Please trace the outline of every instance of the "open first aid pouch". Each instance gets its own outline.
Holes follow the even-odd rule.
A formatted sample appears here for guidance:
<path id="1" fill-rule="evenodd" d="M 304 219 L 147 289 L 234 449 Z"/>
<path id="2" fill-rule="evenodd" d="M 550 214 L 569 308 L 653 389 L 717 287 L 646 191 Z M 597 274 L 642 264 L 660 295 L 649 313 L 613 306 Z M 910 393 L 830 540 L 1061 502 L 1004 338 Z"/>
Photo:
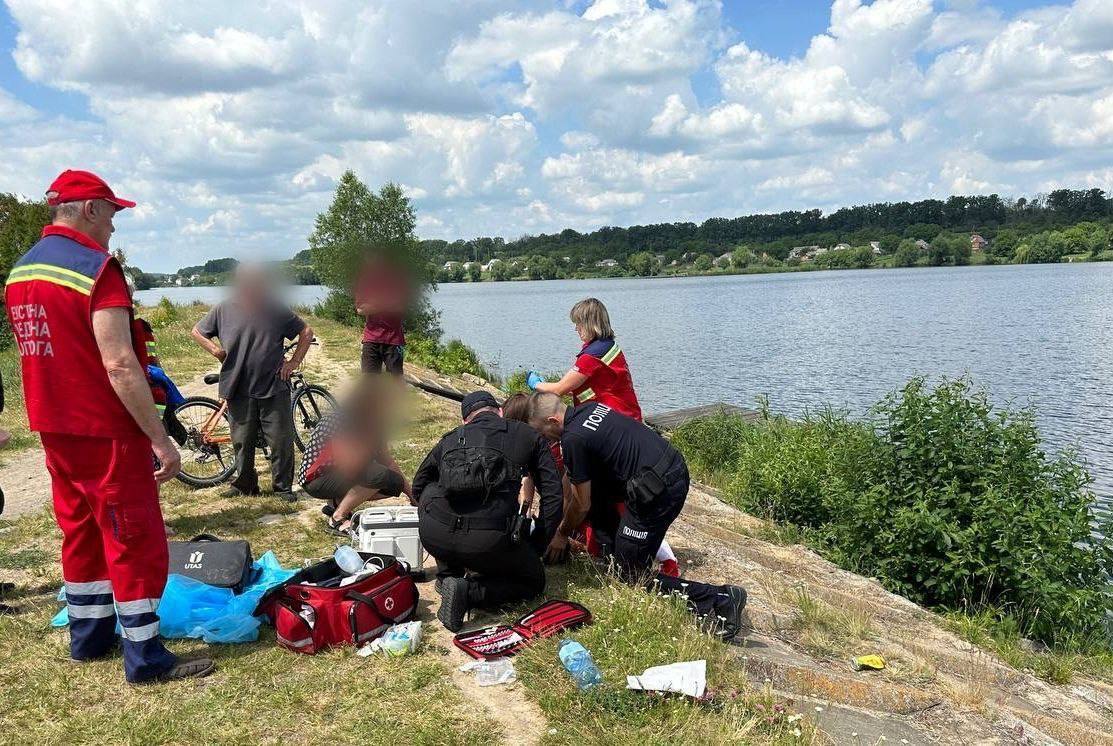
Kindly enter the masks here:
<path id="1" fill-rule="evenodd" d="M 578 603 L 561 600 L 550 600 L 510 625 L 500 625 L 475 631 L 457 634 L 454 638 L 454 644 L 471 657 L 480 660 L 489 660 L 514 655 L 534 639 L 550 637 L 563 631 L 590 623 L 592 619 L 590 611 Z"/>

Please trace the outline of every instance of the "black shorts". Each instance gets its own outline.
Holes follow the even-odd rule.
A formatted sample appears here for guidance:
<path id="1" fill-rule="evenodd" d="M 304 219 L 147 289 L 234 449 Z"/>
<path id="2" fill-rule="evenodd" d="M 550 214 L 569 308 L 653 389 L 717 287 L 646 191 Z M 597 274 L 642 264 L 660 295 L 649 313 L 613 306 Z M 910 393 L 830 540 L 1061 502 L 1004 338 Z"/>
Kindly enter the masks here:
<path id="1" fill-rule="evenodd" d="M 363 373 L 379 373 L 384 370 L 388 373 L 401 376 L 403 372 L 403 346 L 374 342 L 362 342 L 361 369 Z"/>
<path id="2" fill-rule="evenodd" d="M 384 495 L 392 497 L 400 495 L 404 486 L 402 476 L 397 472 L 377 462 L 372 462 L 358 481 L 353 481 L 348 477 L 339 473 L 335 468 L 326 468 L 323 473 L 304 485 L 304 489 L 310 496 L 336 503 L 343 499 L 354 485 L 376 490 Z"/>

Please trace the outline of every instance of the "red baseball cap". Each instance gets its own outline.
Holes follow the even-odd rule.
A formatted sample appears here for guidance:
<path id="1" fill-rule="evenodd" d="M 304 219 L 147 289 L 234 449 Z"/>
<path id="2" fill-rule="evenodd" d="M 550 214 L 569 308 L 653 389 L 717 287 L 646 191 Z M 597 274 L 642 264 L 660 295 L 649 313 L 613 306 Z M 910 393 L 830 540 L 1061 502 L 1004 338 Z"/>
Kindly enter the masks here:
<path id="1" fill-rule="evenodd" d="M 136 202 L 116 197 L 112 190 L 104 180 L 91 172 L 79 170 L 64 170 L 53 182 L 46 193 L 48 205 L 53 206 L 68 202 L 96 199 L 101 199 L 107 201 L 121 209 L 135 207 Z"/>

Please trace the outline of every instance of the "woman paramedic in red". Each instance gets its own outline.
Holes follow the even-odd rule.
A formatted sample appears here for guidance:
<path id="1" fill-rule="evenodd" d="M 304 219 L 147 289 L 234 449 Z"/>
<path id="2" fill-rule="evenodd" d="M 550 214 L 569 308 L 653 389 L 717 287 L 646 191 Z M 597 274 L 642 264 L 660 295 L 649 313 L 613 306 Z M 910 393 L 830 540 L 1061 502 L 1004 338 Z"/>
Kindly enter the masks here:
<path id="1" fill-rule="evenodd" d="M 557 382 L 545 382 L 537 372 L 529 371 L 527 383 L 531 389 L 563 396 L 572 395 L 574 406 L 589 401 L 596 401 L 640 421 L 642 414 L 625 356 L 616 343 L 607 310 L 602 302 L 594 298 L 588 298 L 575 304 L 570 312 L 570 318 L 583 345 L 571 369 Z"/>
<path id="2" fill-rule="evenodd" d="M 642 421 L 642 414 L 625 356 L 615 341 L 608 311 L 602 302 L 594 298 L 587 298 L 575 304 L 571 310 L 569 316 L 583 345 L 571 369 L 558 382 L 545 382 L 537 372 L 529 371 L 526 384 L 533 390 L 571 396 L 576 406 L 588 401 L 596 401 L 637 420 Z M 668 575 L 679 576 L 679 566 L 670 545 L 664 540 L 657 553 L 661 571 Z M 599 552 L 589 525 L 585 522 L 581 535 L 590 553 L 597 556 Z M 617 503 L 616 510 L 622 511 L 622 503 Z"/>

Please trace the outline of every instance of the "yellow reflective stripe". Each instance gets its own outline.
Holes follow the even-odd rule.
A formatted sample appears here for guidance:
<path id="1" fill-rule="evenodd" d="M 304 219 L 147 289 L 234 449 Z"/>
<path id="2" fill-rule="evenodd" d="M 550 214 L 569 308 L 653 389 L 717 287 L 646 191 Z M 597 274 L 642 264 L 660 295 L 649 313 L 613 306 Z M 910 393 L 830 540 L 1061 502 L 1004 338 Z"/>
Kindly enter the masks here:
<path id="1" fill-rule="evenodd" d="M 62 279 L 43 274 L 22 274 L 13 278 L 10 274 L 6 284 L 10 285 L 21 282 L 26 282 L 34 280 L 39 280 L 63 286 L 74 290 L 86 295 L 91 295 L 91 288 L 86 288 Z"/>
<path id="2" fill-rule="evenodd" d="M 580 404 L 591 399 L 595 398 L 596 394 L 591 388 L 588 388 L 576 396 L 576 398 Z"/>
<path id="3" fill-rule="evenodd" d="M 44 270 L 72 278 L 83 283 L 87 283 L 90 287 L 94 284 L 95 278 L 90 277 L 81 273 L 56 265 L 41 263 L 33 263 L 17 266 L 12 269 L 13 273 L 26 270 Z"/>
<path id="4" fill-rule="evenodd" d="M 621 349 L 617 345 L 613 345 L 611 348 L 601 359 L 603 363 L 608 365 L 615 360 L 616 357 L 621 353 Z"/>

